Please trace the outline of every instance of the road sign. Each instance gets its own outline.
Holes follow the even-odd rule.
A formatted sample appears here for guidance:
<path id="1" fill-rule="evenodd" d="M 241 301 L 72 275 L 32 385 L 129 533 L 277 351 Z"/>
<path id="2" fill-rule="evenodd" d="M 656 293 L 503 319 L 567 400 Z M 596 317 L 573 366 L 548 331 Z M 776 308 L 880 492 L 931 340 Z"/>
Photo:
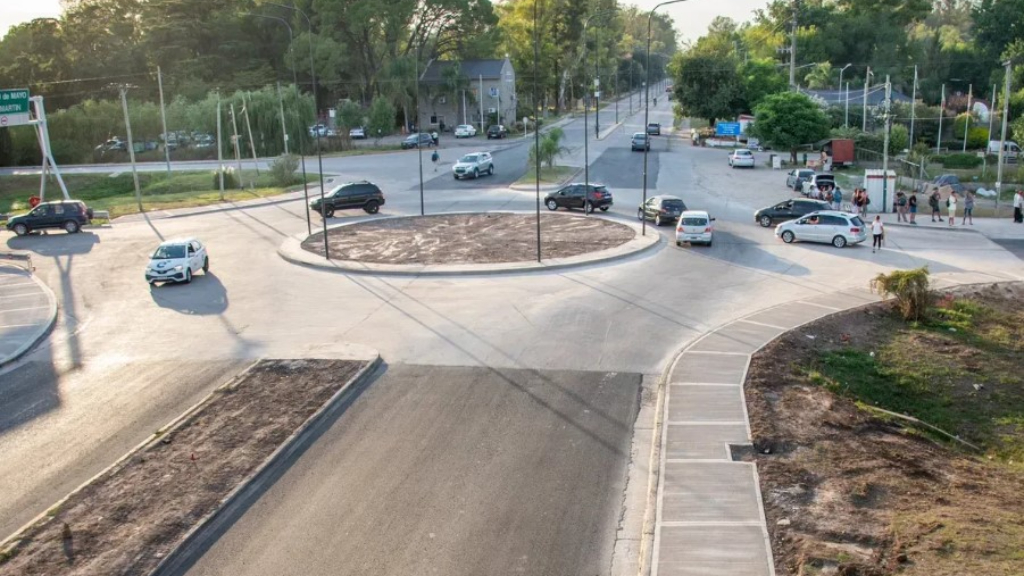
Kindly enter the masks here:
<path id="1" fill-rule="evenodd" d="M 741 126 L 739 122 L 718 122 L 716 125 L 716 136 L 739 136 L 741 133 Z"/>
<path id="2" fill-rule="evenodd" d="M 26 89 L 14 89 L 12 90 L 0 90 L 0 127 L 4 127 L 28 124 L 30 122 L 29 107 L 29 91 Z"/>

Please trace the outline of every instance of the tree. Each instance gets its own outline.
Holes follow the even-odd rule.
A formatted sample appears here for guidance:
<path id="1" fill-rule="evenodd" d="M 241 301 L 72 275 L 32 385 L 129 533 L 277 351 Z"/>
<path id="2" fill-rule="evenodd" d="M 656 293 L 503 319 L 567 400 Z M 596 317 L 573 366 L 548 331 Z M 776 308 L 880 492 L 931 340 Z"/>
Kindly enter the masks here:
<path id="1" fill-rule="evenodd" d="M 365 116 L 363 108 L 355 102 L 350 100 L 346 100 L 341 105 L 338 110 L 337 116 L 342 129 L 347 131 L 353 128 L 363 126 L 365 121 Z"/>
<path id="2" fill-rule="evenodd" d="M 889 151 L 889 155 L 896 155 L 901 153 L 909 147 L 909 131 L 907 127 L 901 124 L 896 124 L 891 126 L 890 130 Z"/>
<path id="3" fill-rule="evenodd" d="M 395 107 L 385 97 L 379 96 L 373 99 L 368 116 L 368 128 L 375 138 L 379 139 L 380 136 L 389 134 L 394 130 L 396 112 Z"/>
<path id="4" fill-rule="evenodd" d="M 743 84 L 744 106 L 745 111 L 751 111 L 768 95 L 786 91 L 788 87 L 788 81 L 771 60 L 750 60 L 744 64 L 740 70 L 741 79 Z"/>
<path id="5" fill-rule="evenodd" d="M 830 62 L 823 62 L 814 66 L 809 74 L 805 78 L 808 88 L 815 90 L 830 88 L 832 85 L 832 74 L 833 70 Z"/>
<path id="6" fill-rule="evenodd" d="M 743 84 L 734 60 L 728 56 L 690 52 L 676 56 L 672 63 L 672 75 L 674 79 L 674 90 L 683 113 L 689 116 L 706 119 L 712 124 L 719 118 L 731 117 L 743 109 Z"/>
<path id="7" fill-rule="evenodd" d="M 529 153 L 529 160 L 530 164 L 535 166 L 538 162 L 545 164 L 552 169 L 556 158 L 568 152 L 567 148 L 561 145 L 561 142 L 564 137 L 564 133 L 562 129 L 558 127 L 554 127 L 541 137 L 539 151 L 536 145 L 532 146 Z"/>
<path id="8" fill-rule="evenodd" d="M 750 133 L 778 149 L 789 149 L 791 153 L 791 161 L 796 164 L 797 148 L 804 144 L 813 143 L 829 136 L 830 124 L 829 118 L 820 107 L 803 94 L 795 92 L 787 92 L 768 96 L 755 108 L 755 120 Z"/>

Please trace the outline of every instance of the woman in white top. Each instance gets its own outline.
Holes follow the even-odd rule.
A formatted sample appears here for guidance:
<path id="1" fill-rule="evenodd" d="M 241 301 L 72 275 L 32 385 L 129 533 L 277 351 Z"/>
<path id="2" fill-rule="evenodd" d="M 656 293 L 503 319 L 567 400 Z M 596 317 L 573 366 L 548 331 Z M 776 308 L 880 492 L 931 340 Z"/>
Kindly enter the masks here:
<path id="1" fill-rule="evenodd" d="M 947 201 L 949 222 L 949 226 L 953 226 L 955 222 L 957 207 L 957 196 L 955 192 L 951 190 Z"/>
<path id="2" fill-rule="evenodd" d="M 871 225 L 873 238 L 873 253 L 881 249 L 884 232 L 884 227 L 880 215 L 877 215 Z"/>

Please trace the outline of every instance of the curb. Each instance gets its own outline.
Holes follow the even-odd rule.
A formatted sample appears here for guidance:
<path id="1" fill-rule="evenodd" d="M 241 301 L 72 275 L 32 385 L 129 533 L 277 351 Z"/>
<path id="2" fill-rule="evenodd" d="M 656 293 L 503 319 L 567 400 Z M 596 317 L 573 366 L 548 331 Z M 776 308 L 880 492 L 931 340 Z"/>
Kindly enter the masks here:
<path id="1" fill-rule="evenodd" d="M 663 244 L 660 232 L 643 237 L 638 233 L 631 242 L 640 241 L 643 245 L 625 252 L 610 254 L 578 261 L 546 260 L 540 263 L 532 262 L 503 263 L 496 264 L 420 265 L 416 269 L 410 265 L 383 265 L 391 268 L 374 268 L 375 265 L 356 261 L 328 261 L 301 248 L 301 244 L 307 237 L 300 233 L 285 240 L 277 249 L 277 254 L 287 262 L 292 264 L 336 273 L 378 276 L 411 277 L 446 277 L 489 276 L 513 274 L 549 272 L 609 263 L 632 258 L 646 253 Z M 604 218 L 631 227 L 636 233 L 640 226 L 629 221 L 622 221 L 618 219 Z M 330 230 L 361 223 L 354 222 L 333 226 Z M 497 211 L 489 213 L 516 214 L 520 212 Z M 443 214 L 476 214 L 464 212 L 452 212 Z M 387 219 L 410 218 L 406 216 L 387 217 Z M 616 247 L 593 253 L 599 255 Z M 593 214 L 589 217 L 602 218 Z"/>
<path id="2" fill-rule="evenodd" d="M 583 172 L 584 168 L 580 167 L 573 173 L 556 184 L 543 184 L 539 187 L 541 192 L 549 192 L 557 190 L 563 186 L 573 181 Z M 526 192 L 535 192 L 537 189 L 537 185 L 513 184 L 507 187 L 511 190 Z"/>
<path id="3" fill-rule="evenodd" d="M 15 362 L 34 348 L 40 342 L 50 334 L 56 324 L 58 308 L 56 297 L 52 290 L 44 283 L 40 280 L 31 271 L 27 274 L 41 289 L 47 297 L 49 309 L 47 322 L 26 342 L 11 354 L 4 358 L 0 359 L 0 369 L 6 367 Z M 0 543 L 0 548 L 2 548 L 2 543 Z"/>
<path id="4" fill-rule="evenodd" d="M 246 478 L 241 481 L 221 502 L 219 507 L 199 520 L 176 547 L 168 553 L 152 571 L 149 576 L 168 576 L 180 573 L 198 559 L 213 544 L 219 539 L 221 530 L 231 525 L 237 514 L 244 513 L 245 509 L 252 504 L 260 490 L 272 483 L 287 467 L 292 456 L 306 449 L 319 431 L 319 427 L 327 421 L 329 415 L 340 405 L 339 401 L 352 389 L 362 385 L 374 375 L 382 363 L 378 353 L 296 430 L 260 465 Z M 220 388 L 227 388 L 238 382 L 236 377 Z M 243 374 L 257 364 L 253 363 Z"/>
<path id="5" fill-rule="evenodd" d="M 883 221 L 883 225 L 905 228 L 910 228 L 920 230 L 943 230 L 958 233 L 964 233 L 985 234 L 976 229 L 966 228 L 962 226 L 946 227 L 947 228 L 928 226 L 923 226 L 899 222 L 900 223 L 887 222 Z"/>

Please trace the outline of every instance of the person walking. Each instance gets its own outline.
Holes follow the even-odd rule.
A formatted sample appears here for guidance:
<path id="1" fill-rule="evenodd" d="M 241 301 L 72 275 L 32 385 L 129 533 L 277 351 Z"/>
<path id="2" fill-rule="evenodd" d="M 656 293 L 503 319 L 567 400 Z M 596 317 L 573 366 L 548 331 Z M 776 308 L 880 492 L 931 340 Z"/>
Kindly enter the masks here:
<path id="1" fill-rule="evenodd" d="M 940 201 L 940 192 L 936 189 L 929 197 L 929 206 L 931 207 L 932 215 L 931 213 L 932 222 L 941 221 L 941 213 L 939 201 Z"/>
<path id="2" fill-rule="evenodd" d="M 860 213 L 866 215 L 868 207 L 870 203 L 870 199 L 867 190 L 861 187 L 861 193 L 859 201 L 859 208 Z"/>
<path id="3" fill-rule="evenodd" d="M 1018 188 L 1013 198 L 1014 218 L 1014 223 L 1024 223 L 1024 190 Z"/>
<path id="4" fill-rule="evenodd" d="M 948 217 L 948 223 L 951 227 L 955 225 L 956 212 L 957 208 L 957 196 L 955 191 L 950 191 L 949 195 L 947 199 Z"/>
<path id="5" fill-rule="evenodd" d="M 897 213 L 897 222 L 909 222 L 907 215 L 908 209 L 907 205 L 908 199 L 903 191 L 898 191 L 896 195 Z"/>
<path id="6" fill-rule="evenodd" d="M 871 225 L 873 238 L 873 253 L 882 248 L 882 242 L 884 234 L 884 226 L 881 220 L 881 215 L 877 215 Z"/>
<path id="7" fill-rule="evenodd" d="M 916 225 L 916 217 L 918 202 L 916 192 L 911 192 L 911 193 L 908 199 L 908 205 L 910 216 L 910 224 Z"/>
<path id="8" fill-rule="evenodd" d="M 431 160 L 433 164 L 434 168 L 434 172 L 437 172 L 439 162 L 440 158 L 438 150 L 435 149 L 432 154 L 431 156 Z"/>
<path id="9" fill-rule="evenodd" d="M 832 192 L 832 206 L 834 210 L 839 211 L 841 210 L 842 202 L 842 193 L 839 187 L 837 185 Z"/>
<path id="10" fill-rule="evenodd" d="M 969 221 L 971 226 L 973 224 L 973 216 L 972 214 L 975 202 L 975 196 L 973 192 L 967 190 L 964 201 L 964 213 L 962 225 L 966 225 Z"/>

